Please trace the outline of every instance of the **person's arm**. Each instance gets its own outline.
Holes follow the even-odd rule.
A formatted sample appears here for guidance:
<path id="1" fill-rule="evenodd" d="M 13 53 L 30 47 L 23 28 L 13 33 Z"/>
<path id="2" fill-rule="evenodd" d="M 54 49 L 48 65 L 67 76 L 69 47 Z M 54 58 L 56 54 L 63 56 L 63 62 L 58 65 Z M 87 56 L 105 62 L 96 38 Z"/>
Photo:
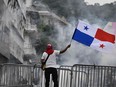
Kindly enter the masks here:
<path id="1" fill-rule="evenodd" d="M 70 43 L 66 48 L 60 51 L 60 54 L 65 53 L 63 52 L 67 52 L 66 51 L 71 45 Z"/>
<path id="2" fill-rule="evenodd" d="M 42 55 L 41 59 L 41 63 L 45 62 L 45 60 L 47 56 L 46 52 L 45 51 Z"/>

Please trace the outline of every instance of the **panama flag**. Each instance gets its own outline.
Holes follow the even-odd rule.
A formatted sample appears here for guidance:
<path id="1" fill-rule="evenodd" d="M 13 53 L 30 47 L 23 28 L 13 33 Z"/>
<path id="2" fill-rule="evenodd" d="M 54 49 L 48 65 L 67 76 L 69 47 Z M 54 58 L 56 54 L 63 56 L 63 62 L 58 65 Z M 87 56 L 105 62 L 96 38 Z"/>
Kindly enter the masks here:
<path id="1" fill-rule="evenodd" d="M 105 31 L 110 33 L 116 35 L 116 22 L 108 22 L 104 28 Z"/>
<path id="2" fill-rule="evenodd" d="M 79 22 L 74 32 L 72 39 L 83 44 L 87 46 L 89 46 L 95 49 L 100 51 L 107 52 L 111 51 L 113 46 L 114 46 L 115 42 L 115 35 L 109 33 L 99 28 L 96 28 L 87 23 L 80 20 L 79 21 Z"/>

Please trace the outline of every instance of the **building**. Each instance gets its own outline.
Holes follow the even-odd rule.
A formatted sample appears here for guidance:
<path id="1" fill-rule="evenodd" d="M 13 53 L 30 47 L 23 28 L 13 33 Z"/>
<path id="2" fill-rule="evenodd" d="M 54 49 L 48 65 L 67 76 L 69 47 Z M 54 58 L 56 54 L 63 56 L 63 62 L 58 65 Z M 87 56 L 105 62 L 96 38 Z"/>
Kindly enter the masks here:
<path id="1" fill-rule="evenodd" d="M 37 37 L 38 39 L 38 33 L 36 24 L 37 25 L 38 24 L 40 19 L 39 20 L 39 16 L 37 12 L 29 11 L 28 12 L 27 7 L 31 5 L 26 5 L 27 6 L 26 9 L 26 18 L 27 24 L 26 22 L 25 36 L 24 35 L 25 39 L 24 47 L 24 51 L 25 55 L 24 53 L 24 58 L 23 58 L 26 63 L 32 63 L 36 62 L 32 60 L 36 60 L 38 58 L 35 48 L 35 44 Z M 27 3 L 29 4 L 30 3 L 31 4 L 32 2 L 27 0 Z"/>
<path id="2" fill-rule="evenodd" d="M 8 61 L 10 57 L 10 51 L 9 44 L 10 38 L 9 37 L 10 33 L 10 29 L 6 26 L 6 16 L 5 16 L 7 8 L 3 0 L 0 0 L 0 64 L 3 63 L 8 62 Z"/>
<path id="3" fill-rule="evenodd" d="M 62 18 L 57 15 L 54 13 L 46 10 L 42 11 L 40 9 L 40 11 L 36 9 L 32 6 L 31 7 L 27 7 L 27 11 L 29 11 L 38 12 L 40 17 L 41 22 L 45 22 L 43 23 L 48 24 L 60 23 L 60 25 L 67 26 L 71 26 L 71 24 L 67 22 L 65 18 L 63 16 Z"/>
<path id="4" fill-rule="evenodd" d="M 6 24 L 7 26 L 10 30 L 9 36 L 10 40 L 9 42 L 10 54 L 10 58 L 8 62 L 11 63 L 23 63 L 23 59 L 24 51 L 23 47 L 24 45 L 24 31 L 26 26 L 26 22 L 25 9 L 22 9 L 22 7 L 25 8 L 24 5 L 26 4 L 21 4 L 21 2 L 22 1 L 18 0 L 4 0 L 4 2 L 7 8 L 6 12 L 8 13 L 4 15 L 7 15 L 8 16 L 7 19 L 10 15 L 10 19 L 6 21 L 9 23 Z M 22 3 L 26 3 L 24 2 L 22 2 Z"/>
<path id="5" fill-rule="evenodd" d="M 37 58 L 36 49 L 35 51 L 34 43 L 36 40 L 38 36 L 38 32 L 36 26 L 39 22 L 40 19 L 42 24 L 43 23 L 47 25 L 50 25 L 57 26 L 57 24 L 61 25 L 62 27 L 63 28 L 64 28 L 70 24 L 63 18 L 58 17 L 57 15 L 51 12 L 47 11 L 39 11 L 34 9 L 30 10 L 28 9 L 30 8 L 29 6 L 27 10 L 26 3 L 27 0 L 1 0 L 1 3 L 4 3 L 1 6 L 1 10 L 2 14 L 1 23 L 2 26 L 1 30 L 1 34 L 0 35 L 2 39 L 0 44 L 1 48 L 0 53 L 2 57 L 0 58 L 2 61 L 2 63 L 19 63 L 28 64 L 30 59 Z"/>
<path id="6" fill-rule="evenodd" d="M 41 19 L 41 21 L 42 19 L 45 24 L 49 24 L 60 23 L 60 25 L 64 25 L 65 26 L 69 25 L 69 24 L 64 17 L 61 18 L 52 12 L 48 11 L 38 11 L 38 12 L 40 16 Z"/>
<path id="7" fill-rule="evenodd" d="M 12 63 L 23 64 L 27 63 L 27 61 L 25 62 L 24 58 L 25 56 L 23 55 L 27 54 L 28 51 L 26 47 L 25 49 L 26 45 L 28 45 L 28 43 L 30 47 L 34 47 L 33 46 L 31 42 L 32 37 L 35 37 L 31 34 L 29 34 L 31 30 L 29 32 L 29 29 L 31 28 L 27 27 L 32 25 L 28 25 L 28 21 L 26 17 L 26 0 L 0 0 L 0 8 L 1 6 L 0 11 L 1 11 L 0 16 L 0 43 L 1 41 L 0 46 L 0 64 L 5 63 Z M 32 53 L 36 54 L 36 52 L 34 48 L 30 49 L 28 49 L 32 51 Z"/>
<path id="8" fill-rule="evenodd" d="M 31 16 L 27 15 L 27 19 L 28 23 L 27 21 L 27 27 L 25 31 L 25 36 L 24 49 L 25 55 L 24 53 L 24 58 L 23 58 L 25 62 L 30 63 L 32 63 L 32 59 L 33 60 L 37 58 L 37 56 L 35 48 L 35 42 L 38 36 L 38 32 L 35 24 L 31 24 L 30 17 Z M 31 60 L 31 61 L 30 62 L 30 60 Z"/>

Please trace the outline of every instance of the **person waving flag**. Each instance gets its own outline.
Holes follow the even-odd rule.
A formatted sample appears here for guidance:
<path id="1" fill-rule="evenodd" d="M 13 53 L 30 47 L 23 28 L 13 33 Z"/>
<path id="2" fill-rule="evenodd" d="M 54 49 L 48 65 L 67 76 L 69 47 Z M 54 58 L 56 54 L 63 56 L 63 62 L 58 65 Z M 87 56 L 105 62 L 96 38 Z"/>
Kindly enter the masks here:
<path id="1" fill-rule="evenodd" d="M 85 45 L 91 47 L 95 49 L 103 52 L 107 52 L 111 51 L 113 46 L 114 46 L 115 42 L 115 35 L 109 33 L 99 28 L 96 28 L 89 24 L 83 21 L 79 20 L 79 22 L 76 28 L 72 37 L 72 39 Z"/>

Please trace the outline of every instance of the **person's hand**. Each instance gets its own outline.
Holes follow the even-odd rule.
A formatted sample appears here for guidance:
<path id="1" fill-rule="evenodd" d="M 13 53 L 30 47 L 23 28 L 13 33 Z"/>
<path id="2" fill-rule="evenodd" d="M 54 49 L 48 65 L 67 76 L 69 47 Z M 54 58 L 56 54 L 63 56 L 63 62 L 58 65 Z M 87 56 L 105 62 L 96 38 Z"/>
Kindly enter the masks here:
<path id="1" fill-rule="evenodd" d="M 70 43 L 65 49 L 60 51 L 60 54 L 65 52 L 71 45 Z"/>

